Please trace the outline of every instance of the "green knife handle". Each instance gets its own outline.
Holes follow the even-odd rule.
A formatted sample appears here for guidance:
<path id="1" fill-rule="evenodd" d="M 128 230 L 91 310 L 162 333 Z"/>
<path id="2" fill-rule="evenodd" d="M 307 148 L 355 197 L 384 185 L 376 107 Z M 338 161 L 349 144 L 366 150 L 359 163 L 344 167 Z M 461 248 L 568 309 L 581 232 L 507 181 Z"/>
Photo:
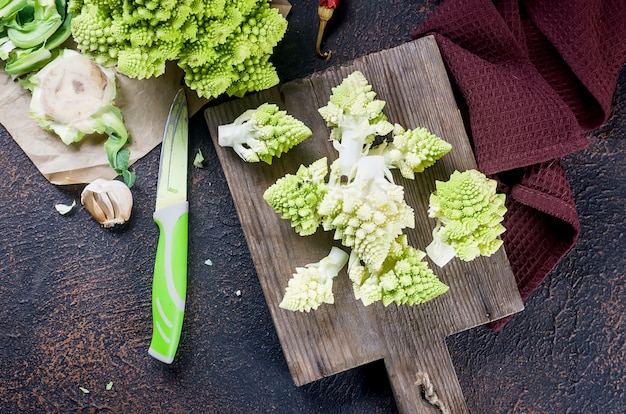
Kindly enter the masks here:
<path id="1" fill-rule="evenodd" d="M 161 361 L 168 364 L 173 361 L 178 345 L 183 322 L 186 294 L 188 238 L 188 201 L 173 204 L 155 211 L 153 217 L 160 230 L 156 254 L 152 292 L 153 333 L 148 354 Z"/>

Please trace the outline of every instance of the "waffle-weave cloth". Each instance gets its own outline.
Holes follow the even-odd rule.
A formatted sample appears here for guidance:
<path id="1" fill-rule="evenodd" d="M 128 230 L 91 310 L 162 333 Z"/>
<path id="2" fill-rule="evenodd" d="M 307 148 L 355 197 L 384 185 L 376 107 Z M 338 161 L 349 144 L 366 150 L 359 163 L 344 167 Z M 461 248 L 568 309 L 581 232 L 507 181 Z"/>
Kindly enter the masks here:
<path id="1" fill-rule="evenodd" d="M 526 300 L 575 244 L 580 232 L 580 225 L 570 185 L 561 161 L 563 156 L 585 148 L 589 144 L 585 133 L 607 122 L 617 78 L 626 59 L 626 2 L 619 0 L 446 0 L 410 35 L 414 39 L 427 35 L 434 35 L 454 84 L 462 98 L 460 103 L 468 121 L 469 133 L 479 170 L 498 180 L 500 191 L 507 193 L 507 211 L 504 224 L 507 230 L 503 237 L 505 247 L 522 299 Z M 491 324 L 492 329 L 500 330 L 510 318 L 506 318 Z"/>

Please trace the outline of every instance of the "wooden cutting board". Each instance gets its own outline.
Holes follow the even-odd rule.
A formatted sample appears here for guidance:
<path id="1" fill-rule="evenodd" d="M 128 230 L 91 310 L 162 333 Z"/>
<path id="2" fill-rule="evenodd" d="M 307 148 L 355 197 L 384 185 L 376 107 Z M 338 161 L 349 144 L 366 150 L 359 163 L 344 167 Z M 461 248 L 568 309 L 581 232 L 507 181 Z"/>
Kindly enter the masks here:
<path id="1" fill-rule="evenodd" d="M 431 36 L 367 56 L 347 64 L 207 109 L 205 117 L 236 206 L 253 260 L 294 382 L 301 385 L 380 359 L 384 360 L 399 410 L 405 413 L 448 411 L 454 413 L 467 412 L 466 404 L 445 344 L 446 336 L 502 318 L 524 308 L 503 248 L 494 255 L 467 263 L 455 259 L 442 269 L 431 263 L 432 270 L 451 288 L 447 293 L 425 304 L 413 307 L 375 304 L 366 307 L 354 298 L 350 282 L 344 270 L 335 280 L 335 305 L 323 305 L 312 313 L 295 313 L 278 308 L 286 286 L 295 267 L 318 261 L 328 253 L 333 242 L 331 234 L 319 230 L 314 236 L 300 237 L 294 232 L 287 220 L 282 220 L 262 198 L 263 192 L 279 178 L 324 156 L 334 159 L 337 155 L 328 139 L 329 131 L 316 109 L 327 104 L 332 88 L 357 69 L 363 72 L 380 98 L 387 102 L 385 112 L 390 120 L 407 128 L 424 126 L 453 145 L 452 151 L 413 181 L 405 180 L 396 174 L 396 182 L 405 186 L 405 198 L 416 212 L 416 229 L 407 231 L 410 244 L 422 250 L 429 244 L 435 221 L 427 217 L 428 199 L 437 179 L 447 180 L 452 171 L 475 168 L 476 164 L 436 42 Z M 231 122 L 244 111 L 266 102 L 275 103 L 309 126 L 315 134 L 269 166 L 263 163 L 246 164 L 229 148 L 221 148 L 217 143 L 217 126 Z"/>

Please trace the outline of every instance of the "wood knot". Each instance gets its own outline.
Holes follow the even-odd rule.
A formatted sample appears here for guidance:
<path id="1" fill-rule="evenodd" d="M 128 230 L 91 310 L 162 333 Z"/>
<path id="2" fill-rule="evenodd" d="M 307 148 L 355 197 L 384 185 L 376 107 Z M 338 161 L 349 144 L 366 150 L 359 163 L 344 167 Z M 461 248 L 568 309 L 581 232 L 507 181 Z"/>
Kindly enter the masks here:
<path id="1" fill-rule="evenodd" d="M 439 398 L 435 390 L 434 385 L 431 381 L 427 373 L 423 372 L 417 372 L 415 384 L 421 389 L 423 398 L 430 404 L 440 410 L 442 414 L 450 414 L 449 410 Z"/>

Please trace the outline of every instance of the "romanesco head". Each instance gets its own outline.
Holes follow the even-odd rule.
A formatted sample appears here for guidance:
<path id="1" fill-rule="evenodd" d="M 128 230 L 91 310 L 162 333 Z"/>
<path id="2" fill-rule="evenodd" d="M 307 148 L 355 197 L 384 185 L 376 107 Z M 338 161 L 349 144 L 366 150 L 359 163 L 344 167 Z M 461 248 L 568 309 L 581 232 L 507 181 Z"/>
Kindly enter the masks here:
<path id="1" fill-rule="evenodd" d="M 371 121 L 386 120 L 386 117 L 382 111 L 385 105 L 385 101 L 376 99 L 376 95 L 368 81 L 361 71 L 355 71 L 343 79 L 341 83 L 331 89 L 332 93 L 329 99 L 328 105 L 319 109 L 320 114 L 327 122 L 329 126 L 338 126 L 343 116 L 348 115 L 363 117 Z"/>
<path id="2" fill-rule="evenodd" d="M 502 224 L 506 211 L 505 202 L 505 195 L 496 193 L 497 182 L 488 178 L 482 173 L 476 170 L 468 170 L 464 172 L 455 171 L 447 182 L 436 181 L 436 192 L 430 196 L 429 216 L 438 220 L 438 226 L 433 233 L 441 242 L 452 247 L 459 258 L 466 261 L 470 261 L 480 255 L 488 256 L 494 253 L 503 243 L 497 238 L 506 230 Z"/>
<path id="3" fill-rule="evenodd" d="M 284 309 L 294 311 L 308 312 L 316 309 L 323 303 L 334 304 L 334 297 L 332 291 L 332 279 L 326 279 L 320 280 L 316 266 L 308 266 L 306 267 L 297 267 L 295 272 L 289 281 L 283 299 L 278 306 Z"/>
<path id="4" fill-rule="evenodd" d="M 395 240 L 397 244 L 384 267 L 388 266 L 390 270 L 384 273 L 380 278 L 382 289 L 382 302 L 386 306 L 393 302 L 398 305 L 414 305 L 426 302 L 448 291 L 449 287 L 439 280 L 423 259 L 427 254 L 409 245 L 404 235 Z"/>
<path id="5" fill-rule="evenodd" d="M 363 144 L 370 144 L 376 136 L 383 136 L 392 131 L 393 125 L 387 121 L 386 115 L 382 112 L 386 102 L 376 99 L 376 94 L 362 72 L 354 71 L 349 75 L 338 85 L 332 88 L 328 104 L 317 111 L 331 128 L 331 139 L 340 141 L 345 130 L 361 130 Z"/>
<path id="6" fill-rule="evenodd" d="M 321 223 L 321 217 L 318 212 L 318 206 L 328 190 L 324 180 L 328 170 L 326 157 L 316 161 L 308 166 L 301 165 L 295 174 L 288 174 L 278 180 L 264 192 L 263 197 L 268 203 L 282 218 L 290 221 L 292 226 L 299 235 L 304 236 L 314 234 Z"/>
<path id="7" fill-rule="evenodd" d="M 130 2 L 113 0 L 105 1 L 70 0 L 68 7 L 73 12 L 72 33 L 77 43 L 79 50 L 99 63 L 109 66 L 117 65 L 119 71 L 132 78 L 144 78 L 161 76 L 167 61 L 177 61 L 185 73 L 185 83 L 202 97 L 213 98 L 225 93 L 240 97 L 249 92 L 262 90 L 276 85 L 279 81 L 276 71 L 269 59 L 273 49 L 286 33 L 287 21 L 275 8 L 271 8 L 268 0 L 241 0 L 230 2 L 222 0 L 201 1 L 195 0 L 179 0 Z"/>
<path id="8" fill-rule="evenodd" d="M 106 9 L 100 8 L 93 4 L 89 3 L 82 6 L 80 13 L 78 11 L 72 16 L 71 25 L 72 36 L 78 47 L 82 52 L 92 57 L 97 64 L 108 65 L 116 62 L 115 58 L 119 47 L 115 44 L 118 40 L 113 18 L 108 14 Z M 68 7 L 73 4 L 78 3 L 70 0 Z"/>
<path id="9" fill-rule="evenodd" d="M 166 61 L 165 56 L 157 52 L 159 49 L 136 47 L 138 48 L 127 48 L 119 51 L 117 58 L 117 67 L 119 71 L 127 75 L 136 79 L 144 79 L 159 76 L 165 72 Z"/>
<path id="10" fill-rule="evenodd" d="M 242 33 L 247 36 L 248 41 L 251 45 L 251 52 L 255 55 L 266 55 L 271 53 L 273 49 L 282 38 L 287 28 L 287 21 L 279 14 L 278 10 L 269 6 L 269 3 L 264 3 L 251 14 L 247 20 L 241 27 Z"/>
<path id="11" fill-rule="evenodd" d="M 264 90 L 273 87 L 279 83 L 279 78 L 275 68 L 269 60 L 270 55 L 264 55 L 262 56 L 251 56 L 247 58 L 242 62 L 233 66 L 236 75 L 235 79 L 225 92 L 230 96 L 242 97 L 249 92 L 254 92 Z M 234 61 L 240 60 L 238 56 Z"/>
<path id="12" fill-rule="evenodd" d="M 349 75 L 338 85 L 332 88 L 332 92 L 327 105 L 317 110 L 330 128 L 330 135 L 334 148 L 339 152 L 339 161 L 342 175 L 349 175 L 360 158 L 368 153 L 377 136 L 385 136 L 393 130 L 393 126 L 382 111 L 385 105 L 385 101 L 376 99 L 376 94 L 361 71 L 354 71 Z"/>
<path id="13" fill-rule="evenodd" d="M 216 97 L 224 93 L 232 84 L 236 80 L 237 76 L 231 69 L 219 63 L 215 64 L 207 64 L 195 67 L 188 65 L 184 65 L 182 60 L 177 63 L 185 72 L 184 81 L 191 89 L 195 90 L 198 96 L 207 98 Z"/>

